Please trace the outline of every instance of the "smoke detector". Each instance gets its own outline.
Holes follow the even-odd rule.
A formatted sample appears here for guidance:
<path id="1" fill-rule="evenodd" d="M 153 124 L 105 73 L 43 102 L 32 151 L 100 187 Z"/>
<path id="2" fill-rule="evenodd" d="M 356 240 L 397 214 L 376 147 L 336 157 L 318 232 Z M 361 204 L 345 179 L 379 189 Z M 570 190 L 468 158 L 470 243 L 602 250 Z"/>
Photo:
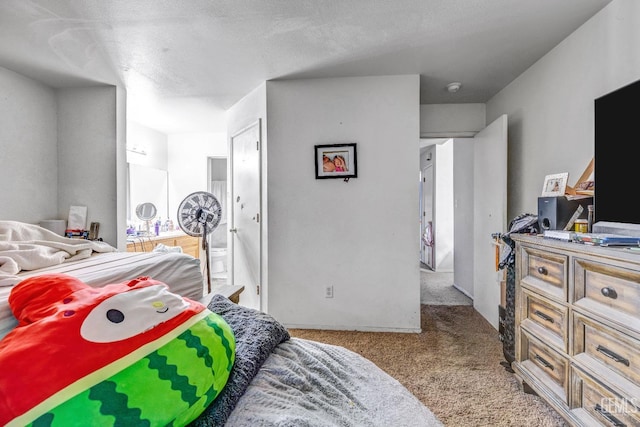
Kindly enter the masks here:
<path id="1" fill-rule="evenodd" d="M 453 83 L 449 83 L 446 87 L 447 91 L 451 93 L 456 93 L 461 88 L 462 84 L 459 82 L 451 82 Z"/>

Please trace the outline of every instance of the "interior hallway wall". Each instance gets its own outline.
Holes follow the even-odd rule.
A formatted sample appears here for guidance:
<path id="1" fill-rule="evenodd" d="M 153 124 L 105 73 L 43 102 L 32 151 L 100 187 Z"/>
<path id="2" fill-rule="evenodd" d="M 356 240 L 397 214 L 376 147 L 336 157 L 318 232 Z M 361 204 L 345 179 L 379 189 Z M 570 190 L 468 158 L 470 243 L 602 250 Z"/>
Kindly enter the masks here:
<path id="1" fill-rule="evenodd" d="M 267 190 L 269 195 L 269 312 L 291 327 L 373 330 L 418 331 L 420 327 L 419 303 L 420 297 L 418 251 L 416 232 L 418 223 L 419 79 L 417 75 L 279 81 L 267 82 L 267 124 L 269 137 Z M 345 182 L 341 179 L 316 179 L 314 168 L 314 145 L 357 142 L 358 177 Z M 326 286 L 333 286 L 333 298 L 324 298 Z"/>

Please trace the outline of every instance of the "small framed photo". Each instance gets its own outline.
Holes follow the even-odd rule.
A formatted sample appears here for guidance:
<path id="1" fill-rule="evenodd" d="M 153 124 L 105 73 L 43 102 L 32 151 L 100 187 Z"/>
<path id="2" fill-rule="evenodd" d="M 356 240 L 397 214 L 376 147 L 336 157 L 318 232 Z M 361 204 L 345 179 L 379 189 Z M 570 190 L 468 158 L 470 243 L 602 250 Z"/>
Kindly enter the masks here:
<path id="1" fill-rule="evenodd" d="M 316 179 L 339 178 L 347 179 L 357 177 L 357 155 L 355 143 L 347 143 L 344 144 L 315 145 L 315 171 Z"/>
<path id="2" fill-rule="evenodd" d="M 559 173 L 561 174 L 546 175 L 544 183 L 542 193 L 542 197 L 564 196 L 565 192 L 568 178 L 568 173 Z"/>

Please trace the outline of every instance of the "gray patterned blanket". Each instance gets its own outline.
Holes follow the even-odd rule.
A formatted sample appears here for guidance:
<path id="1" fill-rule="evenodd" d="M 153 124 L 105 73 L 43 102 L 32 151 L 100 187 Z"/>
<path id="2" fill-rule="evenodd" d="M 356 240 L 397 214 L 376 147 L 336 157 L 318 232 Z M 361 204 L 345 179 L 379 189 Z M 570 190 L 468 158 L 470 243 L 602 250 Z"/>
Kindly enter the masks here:
<path id="1" fill-rule="evenodd" d="M 240 398 L 245 392 L 251 381 L 257 374 L 262 365 L 278 344 L 290 338 L 287 330 L 271 316 L 265 313 L 238 305 L 220 295 L 214 295 L 208 306 L 210 310 L 224 318 L 234 332 L 236 343 L 236 359 L 227 383 L 222 391 L 208 408 L 195 420 L 190 425 L 194 427 L 202 427 L 223 426 Z"/>
<path id="2" fill-rule="evenodd" d="M 199 427 L 223 426 L 230 427 L 414 427 L 442 427 L 441 423 L 434 414 L 402 385 L 367 359 L 345 348 L 297 338 L 290 338 L 286 329 L 267 314 L 233 304 L 224 297 L 216 296 L 209 305 L 210 309 L 224 317 L 236 334 L 236 361 L 228 382 L 222 392 L 211 405 L 192 425 Z"/>

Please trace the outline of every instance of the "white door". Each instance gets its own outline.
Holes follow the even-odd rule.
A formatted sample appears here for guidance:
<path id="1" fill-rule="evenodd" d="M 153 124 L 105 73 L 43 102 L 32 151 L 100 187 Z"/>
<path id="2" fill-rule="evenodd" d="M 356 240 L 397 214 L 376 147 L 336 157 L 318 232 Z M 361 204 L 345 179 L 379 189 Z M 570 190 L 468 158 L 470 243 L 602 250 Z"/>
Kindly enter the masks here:
<path id="1" fill-rule="evenodd" d="M 240 305 L 260 310 L 261 256 L 261 166 L 261 142 L 260 121 L 232 136 L 230 145 L 231 161 L 231 216 L 232 222 L 230 227 L 231 245 L 231 272 L 230 285 L 244 285 L 244 290 L 240 296 Z"/>
<path id="2" fill-rule="evenodd" d="M 499 315 L 498 307 L 500 303 L 500 289 L 497 272 L 495 266 L 495 246 L 492 239 L 492 233 L 503 233 L 507 231 L 507 221 L 506 217 L 507 203 L 507 116 L 503 115 L 477 134 L 474 138 L 473 148 L 474 168 L 474 183 L 473 196 L 474 200 L 473 251 L 473 292 L 475 309 L 497 329 Z"/>

